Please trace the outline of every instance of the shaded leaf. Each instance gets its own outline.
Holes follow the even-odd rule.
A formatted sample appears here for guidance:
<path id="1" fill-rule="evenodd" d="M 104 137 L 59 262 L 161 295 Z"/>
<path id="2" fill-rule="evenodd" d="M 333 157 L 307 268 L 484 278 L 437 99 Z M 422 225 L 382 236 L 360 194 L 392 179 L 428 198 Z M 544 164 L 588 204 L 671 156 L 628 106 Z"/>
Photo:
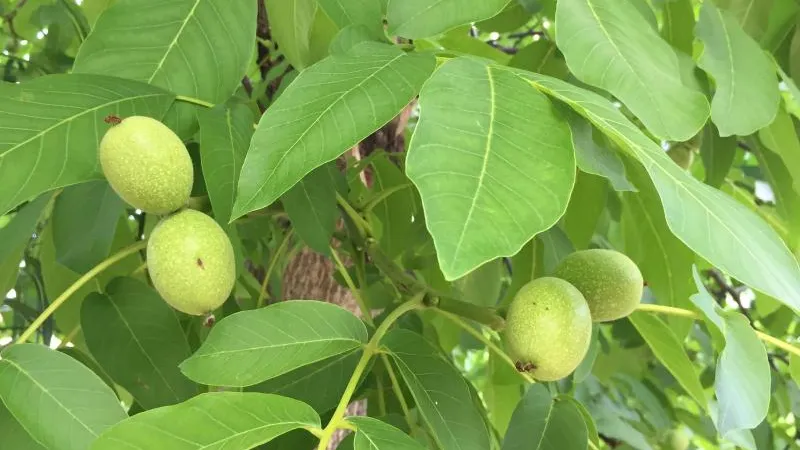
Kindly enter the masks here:
<path id="1" fill-rule="evenodd" d="M 423 450 L 424 447 L 407 434 L 384 422 L 370 417 L 350 417 L 346 420 L 356 426 L 357 430 L 354 440 L 354 450 Z"/>
<path id="2" fill-rule="evenodd" d="M 398 189 L 373 207 L 372 212 L 380 223 L 381 232 L 378 238 L 379 246 L 389 258 L 394 259 L 408 249 L 420 233 L 413 223 L 417 210 L 417 199 L 411 183 L 399 167 L 386 156 L 378 156 L 372 162 L 373 171 L 372 175 L 373 189 L 376 196 L 389 189 Z"/>
<path id="3" fill-rule="evenodd" d="M 661 37 L 676 49 L 688 55 L 692 55 L 694 37 L 693 32 L 695 21 L 695 17 L 691 0 L 673 0 L 664 2 L 663 9 L 663 25 L 661 31 Z"/>
<path id="4" fill-rule="evenodd" d="M 51 219 L 53 223 L 53 236 L 56 252 L 56 259 L 62 265 L 77 273 L 85 273 L 108 257 L 115 233 L 117 223 L 124 208 L 124 202 L 113 190 L 106 181 L 99 180 L 65 188 L 56 199 Z"/>
<path id="5" fill-rule="evenodd" d="M 434 440 L 440 448 L 458 448 L 464 450 L 484 450 L 489 448 L 489 432 L 479 410 L 473 400 L 468 382 L 449 361 L 421 336 L 406 330 L 395 330 L 388 333 L 380 343 L 398 367 L 400 375 L 405 382 L 415 401 L 421 415 L 430 428 Z"/>
<path id="6" fill-rule="evenodd" d="M 378 37 L 383 36 L 383 13 L 380 1 L 372 0 L 317 0 L 319 6 L 328 15 L 338 28 L 342 29 L 351 25 L 360 25 L 369 30 L 371 35 Z"/>
<path id="7" fill-rule="evenodd" d="M 246 104 L 233 101 L 209 110 L 198 111 L 200 130 L 200 152 L 203 175 L 216 220 L 221 224 L 227 224 L 231 217 L 239 175 L 253 132 L 254 114 Z"/>
<path id="8" fill-rule="evenodd" d="M 772 8 L 773 0 L 721 0 L 717 3 L 721 9 L 727 10 L 732 16 L 736 18 L 744 31 L 755 40 L 759 41 L 768 28 L 770 12 Z"/>
<path id="9" fill-rule="evenodd" d="M 619 155 L 612 149 L 605 145 L 599 145 L 595 140 L 592 126 L 586 119 L 571 112 L 566 113 L 569 120 L 576 157 L 577 165 L 582 171 L 607 178 L 616 191 L 637 191 L 626 177 L 623 162 Z"/>
<path id="10" fill-rule="evenodd" d="M 621 222 L 625 253 L 634 261 L 641 271 L 649 288 L 659 303 L 684 309 L 692 305 L 688 298 L 697 290 L 691 280 L 691 272 L 695 254 L 670 232 L 663 210 L 660 206 L 658 194 L 652 183 L 643 169 L 629 165 L 629 174 L 639 188 L 639 193 L 625 193 L 621 196 L 623 208 Z M 679 340 L 684 340 L 694 322 L 684 318 L 670 317 L 666 320 Z"/>
<path id="11" fill-rule="evenodd" d="M 695 269 L 693 276 L 698 290 L 690 299 L 703 313 L 709 326 L 713 325 L 724 336 L 724 347 L 717 361 L 715 387 L 719 409 L 716 425 L 721 435 L 726 436 L 734 430 L 749 429 L 755 428 L 766 416 L 769 407 L 771 378 L 766 349 L 755 333 L 746 317 L 737 312 L 724 310 L 718 305 L 707 291 Z"/>
<path id="12" fill-rule="evenodd" d="M 778 109 L 780 97 L 775 73 L 770 60 L 757 43 L 745 33 L 735 19 L 727 13 L 715 7 L 713 2 L 703 2 L 695 32 L 698 38 L 704 45 L 704 50 L 697 64 L 715 79 L 716 89 L 711 105 L 711 118 L 718 128 L 721 136 L 740 135 L 749 135 L 772 122 Z"/>
<path id="13" fill-rule="evenodd" d="M 245 389 L 249 391 L 275 394 L 293 398 L 304 402 L 321 414 L 329 411 L 336 407 L 362 354 L 359 350 L 334 356 L 319 362 L 301 367 L 292 371 Z"/>
<path id="14" fill-rule="evenodd" d="M 569 205 L 562 219 L 561 227 L 577 250 L 588 248 L 599 219 L 606 207 L 609 184 L 605 178 L 580 171 L 577 175 L 576 182 L 571 196 Z"/>
<path id="15" fill-rule="evenodd" d="M 612 0 L 561 0 L 557 3 L 556 22 L 556 41 L 574 75 L 585 83 L 605 89 L 621 100 L 644 124 L 652 133 L 661 138 L 676 141 L 684 141 L 695 135 L 708 118 L 709 110 L 708 103 L 702 93 L 684 84 L 681 78 L 679 63 L 676 53 L 647 22 L 631 2 L 620 2 Z"/>
<path id="16" fill-rule="evenodd" d="M 786 111 L 781 108 L 778 111 L 774 121 L 766 127 L 758 131 L 758 136 L 762 143 L 771 151 L 780 156 L 788 170 L 789 177 L 792 181 L 792 185 L 796 193 L 800 193 L 800 141 L 798 138 L 793 119 Z"/>
<path id="17" fill-rule="evenodd" d="M 520 73 L 541 90 L 567 103 L 639 160 L 648 172 L 660 196 L 668 225 L 674 234 L 699 255 L 744 283 L 770 295 L 796 310 L 800 310 L 800 267 L 779 237 L 764 221 L 746 207 L 723 193 L 698 181 L 674 164 L 660 147 L 648 138 L 604 98 L 556 79 L 528 73 Z M 760 261 L 755 266 L 751 261 Z"/>
<path id="18" fill-rule="evenodd" d="M 425 0 L 389 0 L 387 8 L 387 19 L 389 26 L 388 30 L 391 34 L 411 39 L 423 38 L 439 34 L 461 25 L 490 18 L 501 12 L 509 1 L 505 0 L 439 0 L 435 1 Z"/>
<path id="19" fill-rule="evenodd" d="M 366 26 L 360 25 L 348 25 L 340 30 L 331 42 L 329 50 L 330 54 L 345 54 L 358 44 L 362 42 L 375 40 L 374 36 Z"/>
<path id="20" fill-rule="evenodd" d="M 527 87 L 525 82 L 508 72 L 471 58 L 457 58 L 445 63 L 426 84 L 420 95 L 421 115 L 410 144 L 406 172 L 421 194 L 427 227 L 433 237 L 441 270 L 447 280 L 459 278 L 494 257 L 515 255 L 534 235 L 551 227 L 565 211 L 575 176 L 574 155 L 567 125 L 557 116 L 546 97 Z"/>
<path id="21" fill-rule="evenodd" d="M 214 325 L 209 335 L 200 348 L 180 366 L 185 375 L 199 383 L 220 386 L 249 386 L 278 376 L 298 368 L 357 348 L 367 342 L 367 331 L 362 322 L 348 311 L 338 306 L 324 302 L 307 300 L 297 300 L 276 303 L 264 308 L 239 312 L 228 316 Z"/>
<path id="22" fill-rule="evenodd" d="M 232 218 L 270 204 L 315 168 L 334 159 L 394 117 L 412 98 L 433 69 L 434 59 L 432 55 L 407 54 L 394 46 L 365 42 L 358 45 L 345 55 L 334 55 L 302 72 L 264 114 L 254 135 L 240 177 L 237 197 Z"/>
<path id="23" fill-rule="evenodd" d="M 31 450 L 46 450 L 40 443 L 33 439 L 1 401 L 0 403 L 0 434 L 2 437 L 3 446 L 10 449 Z"/>
<path id="24" fill-rule="evenodd" d="M 553 399 L 545 386 L 541 384 L 534 384 L 529 387 L 527 392 L 514 411 L 509 427 L 502 444 L 502 450 L 543 450 L 547 449 L 558 450 L 562 449 L 579 450 L 587 448 L 588 433 L 581 413 L 572 402 L 561 399 Z"/>
<path id="25" fill-rule="evenodd" d="M 7 408 L 34 439 L 50 450 L 85 450 L 100 433 L 127 416 L 112 390 L 93 372 L 70 357 L 41 345 L 31 344 L 17 344 L 6 348 L 0 354 L 0 398 Z"/>
<path id="26" fill-rule="evenodd" d="M 310 35 L 318 5 L 315 0 L 265 0 L 267 12 L 270 19 L 270 31 L 272 36 L 279 44 L 282 52 L 296 70 L 301 70 L 311 64 Z"/>
<path id="27" fill-rule="evenodd" d="M 14 287 L 19 271 L 19 265 L 25 250 L 35 231 L 40 218 L 51 199 L 52 195 L 42 195 L 19 209 L 6 225 L 0 228 L 0 250 L 0 294 L 4 299 L 6 293 Z"/>
<path id="28" fill-rule="evenodd" d="M 633 312 L 628 318 L 659 360 L 670 372 L 687 392 L 705 410 L 708 404 L 697 374 L 681 342 L 667 325 L 656 316 L 642 312 Z"/>
<path id="29" fill-rule="evenodd" d="M 147 284 L 130 278 L 117 278 L 108 284 L 105 294 L 91 293 L 82 304 L 81 323 L 87 346 L 96 360 L 112 378 L 129 392 L 145 410 L 181 402 L 197 394 L 197 386 L 180 373 L 178 365 L 192 353 L 175 311 Z"/>
<path id="30" fill-rule="evenodd" d="M 337 184 L 337 177 L 342 178 L 334 163 L 329 163 L 315 169 L 304 177 L 281 197 L 281 202 L 296 232 L 307 246 L 319 253 L 328 254 L 331 238 L 336 226 L 336 220 L 339 214 L 336 196 L 339 184 L 344 184 L 343 180 Z"/>
<path id="31" fill-rule="evenodd" d="M 215 449 L 246 450 L 270 441 L 276 437 L 296 429 L 320 429 L 320 418 L 312 408 L 296 400 L 269 394 L 229 392 L 204 393 L 180 404 L 158 408 L 140 413 L 116 425 L 101 435 L 91 446 L 92 450 L 116 450 L 122 447 L 143 450 L 166 450 Z"/>
<path id="32" fill-rule="evenodd" d="M 111 114 L 119 116 L 144 115 L 160 119 L 175 97 L 158 88 L 139 83 L 108 77 L 84 75 L 49 75 L 21 84 L 1 83 L 0 88 L 0 126 L 4 138 L 0 146 L 0 179 L 4 180 L 0 188 L 0 214 L 4 214 L 15 206 L 44 192 L 69 185 L 102 178 L 97 155 L 99 141 L 110 126 L 102 121 Z"/>
<path id="33" fill-rule="evenodd" d="M 563 54 L 559 51 L 554 42 L 547 40 L 539 40 L 528 45 L 519 50 L 512 58 L 508 64 L 509 66 L 564 79 L 569 73 Z"/>
<path id="34" fill-rule="evenodd" d="M 713 123 L 709 123 L 704 129 L 700 153 L 705 169 L 705 182 L 711 186 L 718 188 L 721 186 L 730 170 L 736 154 L 736 138 L 732 136 L 725 137 L 721 137 L 717 128 Z"/>

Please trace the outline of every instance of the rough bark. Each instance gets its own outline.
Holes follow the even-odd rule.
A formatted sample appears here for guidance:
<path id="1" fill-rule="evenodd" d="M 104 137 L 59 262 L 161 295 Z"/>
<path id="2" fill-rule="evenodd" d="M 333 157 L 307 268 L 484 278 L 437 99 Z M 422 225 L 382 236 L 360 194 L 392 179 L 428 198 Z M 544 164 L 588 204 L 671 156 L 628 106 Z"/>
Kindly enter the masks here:
<path id="1" fill-rule="evenodd" d="M 330 259 L 308 248 L 303 248 L 288 264 L 283 275 L 283 299 L 305 299 L 322 300 L 342 306 L 360 317 L 361 313 L 350 291 L 337 283 L 333 276 L 337 270 Z M 402 152 L 405 147 L 404 131 L 412 111 L 410 104 L 400 115 L 357 145 L 350 152 L 357 158 L 365 157 L 378 148 L 390 152 Z M 366 401 L 355 401 L 349 407 L 346 415 L 362 415 L 366 413 Z M 340 429 L 335 435 L 328 449 L 335 449 L 348 432 Z M 369 177 L 366 173 L 362 180 L 369 185 Z"/>

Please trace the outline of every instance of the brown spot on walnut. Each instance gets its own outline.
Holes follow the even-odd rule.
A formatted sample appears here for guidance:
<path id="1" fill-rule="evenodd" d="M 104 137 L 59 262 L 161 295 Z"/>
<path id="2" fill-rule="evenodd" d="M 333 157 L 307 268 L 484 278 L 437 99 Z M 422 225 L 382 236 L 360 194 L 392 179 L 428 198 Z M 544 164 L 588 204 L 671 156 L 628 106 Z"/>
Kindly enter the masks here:
<path id="1" fill-rule="evenodd" d="M 201 258 L 197 258 L 196 263 L 199 268 L 204 269 L 204 264 Z"/>
<path id="2" fill-rule="evenodd" d="M 210 328 L 214 325 L 216 320 L 214 315 L 210 313 L 204 317 L 203 324 L 204 327 Z"/>
<path id="3" fill-rule="evenodd" d="M 105 123 L 113 125 L 117 125 L 122 122 L 121 118 L 117 116 L 112 114 L 113 115 L 108 115 L 104 120 Z"/>
<path id="4" fill-rule="evenodd" d="M 515 368 L 516 368 L 518 372 L 531 372 L 536 369 L 536 365 L 530 362 L 523 362 L 519 361 L 515 362 Z"/>

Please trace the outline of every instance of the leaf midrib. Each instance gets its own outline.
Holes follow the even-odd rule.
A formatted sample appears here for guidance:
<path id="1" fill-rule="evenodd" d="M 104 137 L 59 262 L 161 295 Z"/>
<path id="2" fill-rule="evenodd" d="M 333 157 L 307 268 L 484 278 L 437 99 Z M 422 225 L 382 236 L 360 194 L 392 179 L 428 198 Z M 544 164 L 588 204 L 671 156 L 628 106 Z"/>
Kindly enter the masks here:
<path id="1" fill-rule="evenodd" d="M 190 19 L 193 17 L 198 6 L 202 0 L 195 0 L 194 4 L 181 25 L 178 29 L 174 38 L 167 47 L 165 52 L 150 76 L 147 81 L 149 85 L 153 80 L 160 71 L 164 63 L 169 55 L 175 47 Z"/>
<path id="2" fill-rule="evenodd" d="M 308 344 L 313 344 L 323 342 L 327 343 L 340 342 L 353 342 L 354 344 L 353 349 L 363 344 L 358 340 L 350 338 L 338 338 L 334 339 L 322 339 L 302 341 L 296 341 L 282 344 L 251 347 L 240 349 L 214 351 L 213 353 L 197 354 L 193 355 L 190 359 L 191 360 L 202 358 L 213 357 L 225 354 L 230 354 L 279 348 L 295 346 L 304 346 Z"/>

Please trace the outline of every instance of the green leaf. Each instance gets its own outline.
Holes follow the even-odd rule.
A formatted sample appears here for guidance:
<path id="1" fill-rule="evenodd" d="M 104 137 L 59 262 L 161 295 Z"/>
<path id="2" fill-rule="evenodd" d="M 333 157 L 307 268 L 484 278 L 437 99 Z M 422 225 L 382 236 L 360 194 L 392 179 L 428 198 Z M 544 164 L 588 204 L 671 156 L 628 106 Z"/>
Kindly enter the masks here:
<path id="1" fill-rule="evenodd" d="M 621 441 L 626 443 L 632 447 L 639 450 L 651 450 L 654 448 L 648 444 L 647 439 L 643 433 L 628 422 L 617 416 L 609 413 L 596 418 L 598 431 L 604 435 Z"/>
<path id="2" fill-rule="evenodd" d="M 407 434 L 384 422 L 370 417 L 360 417 L 356 416 L 347 418 L 347 421 L 356 426 L 357 430 L 354 442 L 354 450 L 423 450 L 424 447 Z"/>
<path id="3" fill-rule="evenodd" d="M 673 0 L 664 2 L 663 9 L 663 25 L 661 31 L 661 37 L 676 49 L 688 55 L 692 55 L 693 51 L 693 42 L 694 38 L 693 31 L 695 23 L 695 17 L 691 0 Z"/>
<path id="4" fill-rule="evenodd" d="M 406 330 L 399 329 L 390 332 L 381 340 L 381 345 L 394 362 L 413 397 L 421 415 L 430 428 L 434 440 L 440 449 L 483 450 L 489 448 L 489 433 L 480 411 L 472 398 L 472 394 L 468 383 L 450 361 L 421 336 Z"/>
<path id="5" fill-rule="evenodd" d="M 270 22 L 271 35 L 279 45 L 282 52 L 295 69 L 301 70 L 311 64 L 310 35 L 317 9 L 317 2 L 313 0 L 264 0 Z"/>
<path id="6" fill-rule="evenodd" d="M 633 312 L 628 318 L 659 360 L 670 372 L 687 392 L 703 409 L 707 409 L 708 403 L 699 380 L 699 377 L 683 347 L 682 343 L 669 327 L 656 316 L 643 312 Z"/>
<path id="7" fill-rule="evenodd" d="M 559 80 L 530 73 L 523 73 L 537 88 L 567 103 L 642 163 L 652 179 L 661 199 L 668 225 L 673 233 L 700 256 L 744 283 L 774 297 L 795 310 L 800 310 L 800 269 L 798 263 L 775 232 L 760 218 L 746 207 L 723 193 L 696 180 L 675 164 L 658 145 L 649 139 L 604 98 Z"/>
<path id="8" fill-rule="evenodd" d="M 50 450 L 85 450 L 101 432 L 127 416 L 112 390 L 93 372 L 70 357 L 41 345 L 33 344 L 17 344 L 6 348 L 0 354 L 0 398 L 7 408 L 34 439 Z"/>
<path id="9" fill-rule="evenodd" d="M 487 307 L 494 307 L 499 301 L 504 282 L 504 276 L 506 273 L 505 265 L 501 259 L 495 259 L 484 264 L 463 277 L 454 281 L 454 285 L 461 293 L 460 300 L 477 305 Z"/>
<path id="10" fill-rule="evenodd" d="M 106 181 L 99 180 L 65 188 L 56 199 L 52 215 L 55 249 L 58 262 L 76 273 L 85 273 L 108 257 L 115 233 L 116 225 L 124 208 L 124 203 Z"/>
<path id="11" fill-rule="evenodd" d="M 507 64 L 511 59 L 511 55 L 507 54 L 479 39 L 470 35 L 470 26 L 465 26 L 453 29 L 435 41 L 440 46 L 457 54 L 472 55 L 493 60 L 498 63 L 503 64 Z"/>
<path id="12" fill-rule="evenodd" d="M 774 119 L 779 106 L 780 97 L 775 73 L 770 60 L 760 47 L 758 43 L 748 36 L 734 18 L 728 13 L 716 8 L 712 2 L 703 2 L 695 32 L 698 38 L 704 45 L 704 50 L 698 61 L 698 65 L 712 76 L 716 84 L 716 90 L 711 105 L 711 118 L 718 128 L 721 136 L 740 135 L 748 135 L 770 124 Z"/>
<path id="13" fill-rule="evenodd" d="M 552 41 L 548 40 L 538 40 L 520 49 L 512 58 L 508 64 L 509 66 L 547 75 L 559 78 L 566 78 L 569 72 L 563 55 Z"/>
<path id="14" fill-rule="evenodd" d="M 720 0 L 716 2 L 719 7 L 728 11 L 732 16 L 736 18 L 745 32 L 755 40 L 759 41 L 768 28 L 770 12 L 772 8 L 773 0 Z"/>
<path id="15" fill-rule="evenodd" d="M 536 264 L 536 240 L 531 240 L 523 246 L 521 250 L 511 258 L 511 281 L 506 290 L 500 305 L 505 306 L 509 304 L 522 286 L 534 279 Z"/>
<path id="16" fill-rule="evenodd" d="M 752 149 L 759 163 L 759 168 L 769 183 L 775 198 L 775 209 L 784 221 L 785 226 L 783 230 L 784 239 L 796 255 L 800 255 L 800 198 L 797 193 L 797 183 L 790 173 L 795 168 L 790 168 L 780 156 L 769 148 L 756 142 Z M 792 131 L 792 135 L 786 135 L 780 146 L 774 146 L 784 151 L 787 147 L 792 148 L 798 142 Z M 800 150 L 800 143 L 795 149 Z"/>
<path id="17" fill-rule="evenodd" d="M 137 401 L 145 410 L 181 402 L 197 394 L 197 386 L 180 373 L 177 365 L 192 354 L 176 314 L 151 287 L 144 283 L 130 278 L 116 278 L 106 288 L 106 294 L 93 293 L 86 298 L 81 308 L 81 322 L 85 340 L 91 353 L 104 370 L 118 383 L 133 395 Z"/>
<path id="18" fill-rule="evenodd" d="M 187 0 L 175 2 L 164 2 L 160 0 L 118 0 L 101 15 L 88 38 L 81 46 L 74 64 L 73 72 L 109 75 L 143 82 L 167 89 L 178 95 L 187 96 L 216 104 L 225 101 L 239 85 L 252 56 L 256 24 L 257 2 L 231 2 L 227 0 Z M 196 129 L 195 106 L 177 103 L 167 122 L 182 135 Z M 148 41 L 141 41 L 144 35 Z"/>
<path id="19" fill-rule="evenodd" d="M 254 114 L 246 104 L 234 100 L 211 109 L 199 111 L 198 116 L 200 127 L 200 153 L 203 170 L 203 175 L 216 220 L 221 224 L 227 224 L 231 217 L 239 175 L 253 132 Z"/>
<path id="20" fill-rule="evenodd" d="M 663 210 L 659 205 L 658 193 L 643 169 L 630 165 L 629 174 L 639 188 L 639 193 L 626 192 L 621 197 L 623 206 L 621 224 L 625 253 L 634 261 L 641 271 L 650 289 L 659 303 L 685 309 L 691 306 L 689 298 L 695 291 L 695 287 L 691 280 L 691 272 L 695 257 L 694 253 L 670 232 Z M 687 336 L 693 322 L 684 318 L 671 317 L 667 319 L 671 329 L 681 341 Z"/>
<path id="21" fill-rule="evenodd" d="M 600 217 L 605 209 L 608 196 L 608 190 L 609 184 L 605 178 L 591 174 L 579 171 L 576 179 L 576 183 L 570 198 L 570 202 L 565 214 L 562 219 L 562 228 L 576 249 L 584 249 L 588 248 Z"/>
<path id="22" fill-rule="evenodd" d="M 417 39 L 433 36 L 444 32 L 461 25 L 490 18 L 501 12 L 509 1 L 507 0 L 389 0 L 387 10 L 388 30 L 390 34 L 411 39 Z"/>
<path id="23" fill-rule="evenodd" d="M 175 450 L 210 449 L 247 450 L 269 441 L 292 430 L 320 428 L 320 418 L 312 408 L 296 400 L 269 394 L 228 392 L 204 393 L 183 403 L 142 412 L 122 422 L 103 433 L 91 447 L 92 450 L 116 450 L 121 448 L 144 450 Z"/>
<path id="24" fill-rule="evenodd" d="M 1 401 L 0 404 L 0 430 L 2 434 L 3 447 L 10 449 L 31 450 L 47 450 L 40 443 L 33 439 Z"/>
<path id="25" fill-rule="evenodd" d="M 479 22 L 475 24 L 478 29 L 485 32 L 497 32 L 501 33 L 514 31 L 525 25 L 532 18 L 532 13 L 526 10 L 522 3 L 517 1 L 510 1 L 500 13 L 488 19 Z"/>
<path id="26" fill-rule="evenodd" d="M 312 170 L 335 158 L 393 118 L 416 94 L 433 69 L 435 60 L 431 54 L 408 54 L 393 46 L 369 42 L 356 45 L 347 55 L 333 55 L 301 73 L 262 117 L 254 136 L 242 169 L 237 197 L 232 218 L 237 218 L 247 212 L 269 205 Z"/>
<path id="27" fill-rule="evenodd" d="M 573 143 L 575 148 L 577 166 L 584 172 L 604 177 L 609 180 L 616 191 L 637 191 L 626 177 L 624 165 L 619 155 L 607 145 L 601 145 L 596 142 L 594 136 L 594 129 L 588 121 L 574 113 L 567 113 L 572 134 Z"/>
<path id="28" fill-rule="evenodd" d="M 368 27 L 361 25 L 348 25 L 340 30 L 336 35 L 330 44 L 329 53 L 332 54 L 345 54 L 354 47 L 362 42 L 376 40 Z"/>
<path id="29" fill-rule="evenodd" d="M 372 162 L 372 177 L 374 195 L 381 195 L 381 193 L 390 189 L 398 189 L 373 207 L 372 212 L 380 223 L 381 231 L 378 241 L 380 247 L 388 258 L 394 259 L 408 249 L 420 233 L 412 221 L 417 214 L 418 202 L 412 185 L 400 168 L 387 156 L 383 155 L 375 158 Z"/>
<path id="30" fill-rule="evenodd" d="M 338 306 L 320 301 L 304 300 L 295 300 L 276 303 L 261 309 L 238 312 L 225 318 L 214 325 L 208 337 L 194 355 L 182 363 L 180 367 L 188 377 L 202 384 L 222 386 L 249 386 L 278 376 L 303 366 L 358 348 L 367 341 L 367 331 L 362 322 L 348 311 Z"/>
<path id="31" fill-rule="evenodd" d="M 705 170 L 705 182 L 713 187 L 718 188 L 722 185 L 732 166 L 736 153 L 736 137 L 733 136 L 721 137 L 718 130 L 713 123 L 708 123 L 704 129 L 700 153 Z"/>
<path id="32" fill-rule="evenodd" d="M 25 250 L 35 231 L 40 218 L 51 199 L 52 195 L 43 195 L 20 208 L 7 224 L 0 229 L 0 251 L 0 289 L 0 294 L 4 299 L 6 293 L 14 287 L 19 271 L 19 265 Z"/>
<path id="33" fill-rule="evenodd" d="M 456 58 L 442 65 L 424 87 L 420 95 L 421 115 L 410 144 L 406 173 L 420 192 L 427 226 L 433 238 L 442 272 L 447 280 L 459 278 L 484 263 L 497 257 L 514 255 L 535 235 L 551 227 L 564 214 L 575 177 L 575 162 L 568 126 L 555 112 L 549 100 L 513 74 L 473 58 Z"/>
<path id="34" fill-rule="evenodd" d="M 380 1 L 372 0 L 317 0 L 319 6 L 332 20 L 338 28 L 342 29 L 350 25 L 360 25 L 365 27 L 369 30 L 371 35 L 378 37 L 383 36 L 383 13 Z"/>
<path id="35" fill-rule="evenodd" d="M 791 355 L 790 360 L 790 373 L 791 379 L 795 381 L 796 384 L 800 385 L 800 357 L 795 355 Z"/>
<path id="36" fill-rule="evenodd" d="M 559 450 L 563 449 L 578 450 L 587 448 L 588 436 L 587 429 L 580 411 L 572 402 L 561 399 L 553 399 L 545 386 L 541 384 L 534 384 L 529 387 L 527 392 L 514 411 L 508 430 L 503 440 L 502 450 Z"/>
<path id="37" fill-rule="evenodd" d="M 719 409 L 719 414 L 716 423 L 721 435 L 726 436 L 730 431 L 755 428 L 765 417 L 769 408 L 771 376 L 765 348 L 750 325 L 746 317 L 737 312 L 724 310 L 718 305 L 707 291 L 695 268 L 693 275 L 699 293 L 691 297 L 692 302 L 702 311 L 709 326 L 713 326 L 723 334 L 725 345 L 717 362 L 715 384 L 715 388 Z"/>
<path id="38" fill-rule="evenodd" d="M 792 117 L 786 111 L 781 108 L 778 111 L 774 121 L 768 126 L 758 131 L 758 136 L 762 143 L 771 151 L 780 156 L 788 170 L 790 179 L 793 181 L 792 185 L 796 193 L 800 193 L 800 144 Z"/>
<path id="39" fill-rule="evenodd" d="M 343 180 L 337 183 L 337 178 L 342 178 L 334 163 L 329 163 L 315 169 L 304 177 L 281 197 L 281 202 L 296 232 L 307 246 L 319 253 L 329 254 L 329 247 L 339 213 L 336 196 L 339 184 L 344 184 Z"/>
<path id="40" fill-rule="evenodd" d="M 557 3 L 556 22 L 556 42 L 566 58 L 567 64 L 574 75 L 583 82 L 609 91 L 630 109 L 654 135 L 667 140 L 684 141 L 695 135 L 705 122 L 709 113 L 708 103 L 702 93 L 684 84 L 681 78 L 679 63 L 675 50 L 661 38 L 631 2 L 621 2 L 613 0 L 561 0 Z"/>
<path id="41" fill-rule="evenodd" d="M 304 402 L 322 414 L 335 408 L 344 393 L 345 389 L 361 355 L 360 350 L 337 355 L 319 362 L 301 367 L 292 371 L 253 386 L 246 388 L 247 391 L 269 393 L 293 398 Z"/>
<path id="42" fill-rule="evenodd" d="M 0 146 L 0 179 L 4 180 L 0 188 L 0 214 L 4 214 L 15 206 L 44 192 L 69 185 L 101 178 L 97 155 L 99 141 L 110 126 L 103 122 L 105 117 L 112 114 L 120 116 L 145 115 L 160 119 L 167 110 L 174 96 L 160 89 L 139 83 L 108 77 L 81 75 L 49 75 L 21 84 L 1 83 L 0 88 L 0 126 L 4 138 Z"/>

